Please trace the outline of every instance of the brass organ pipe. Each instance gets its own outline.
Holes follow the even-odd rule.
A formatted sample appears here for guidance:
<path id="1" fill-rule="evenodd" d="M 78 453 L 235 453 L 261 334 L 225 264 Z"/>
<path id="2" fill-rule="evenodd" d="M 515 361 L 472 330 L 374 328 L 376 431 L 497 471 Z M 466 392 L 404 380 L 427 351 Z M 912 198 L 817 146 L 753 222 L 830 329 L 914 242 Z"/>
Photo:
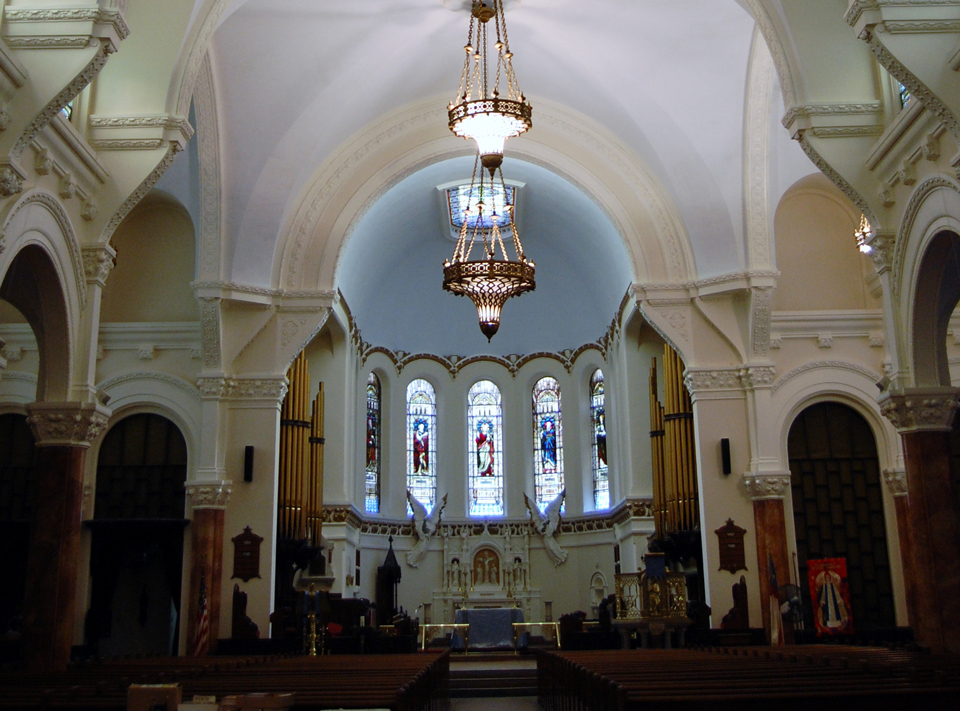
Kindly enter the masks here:
<path id="1" fill-rule="evenodd" d="M 664 481 L 664 433 L 663 408 L 659 400 L 658 385 L 657 359 L 653 357 L 651 367 L 649 381 L 650 404 L 651 447 L 653 478 L 655 533 L 658 538 L 663 535 L 666 527 Z"/>
<path id="2" fill-rule="evenodd" d="M 311 423 L 310 452 L 310 483 L 309 534 L 315 544 L 320 543 L 322 528 L 323 494 L 323 482 L 324 474 L 323 469 L 324 433 L 324 387 L 321 381 L 318 388 L 318 392 L 313 404 Z"/>

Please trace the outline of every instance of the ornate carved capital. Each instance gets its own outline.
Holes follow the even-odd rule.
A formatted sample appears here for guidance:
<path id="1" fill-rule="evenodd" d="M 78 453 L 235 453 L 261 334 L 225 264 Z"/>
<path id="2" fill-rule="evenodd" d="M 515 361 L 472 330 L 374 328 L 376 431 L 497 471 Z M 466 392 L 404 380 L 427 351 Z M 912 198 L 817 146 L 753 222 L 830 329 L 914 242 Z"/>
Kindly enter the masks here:
<path id="1" fill-rule="evenodd" d="M 772 366 L 752 366 L 745 369 L 742 374 L 742 381 L 747 388 L 754 389 L 771 387 L 776 378 L 776 369 Z"/>
<path id="2" fill-rule="evenodd" d="M 702 370 L 688 370 L 683 382 L 691 393 L 703 391 L 720 390 L 742 390 L 741 370 L 737 367 L 732 369 Z"/>
<path id="3" fill-rule="evenodd" d="M 894 261 L 894 257 L 896 242 L 896 235 L 889 233 L 876 233 L 868 243 L 872 250 L 870 255 L 876 267 L 877 273 L 881 275 L 892 267 Z"/>
<path id="4" fill-rule="evenodd" d="M 23 189 L 23 185 L 26 175 L 20 167 L 13 161 L 8 159 L 0 162 L 0 196 L 8 197 L 20 193 Z"/>
<path id="5" fill-rule="evenodd" d="M 222 377 L 202 377 L 198 379 L 197 385 L 201 393 L 202 398 L 207 399 L 219 399 L 223 397 L 226 391 L 226 378 Z"/>
<path id="6" fill-rule="evenodd" d="M 29 414 L 27 421 L 33 432 L 37 446 L 62 446 L 87 448 L 107 427 L 111 411 L 98 403 L 64 402 L 37 402 L 26 406 Z"/>
<path id="7" fill-rule="evenodd" d="M 789 473 L 757 473 L 755 474 L 745 474 L 743 478 L 744 485 L 752 501 L 776 499 L 784 499 L 790 492 L 791 477 Z"/>
<path id="8" fill-rule="evenodd" d="M 908 493 L 906 473 L 903 469 L 884 469 L 882 472 L 883 478 L 890 493 L 895 497 L 900 496 L 904 496 Z"/>
<path id="9" fill-rule="evenodd" d="M 226 480 L 222 481 L 209 481 L 187 482 L 184 486 L 189 500 L 193 509 L 224 509 L 227 505 L 232 492 L 232 481 Z"/>
<path id="10" fill-rule="evenodd" d="M 285 377 L 281 376 L 277 378 L 242 378 L 226 380 L 224 397 L 228 399 L 243 400 L 268 400 L 280 403 L 286 394 L 288 387 Z"/>
<path id="11" fill-rule="evenodd" d="M 955 411 L 960 403 L 957 389 L 952 387 L 934 386 L 922 388 L 891 389 L 881 395 L 879 403 L 882 414 L 889 419 L 900 434 L 924 431 L 951 431 Z"/>
<path id="12" fill-rule="evenodd" d="M 114 266 L 116 253 L 108 244 L 103 246 L 82 248 L 83 262 L 86 280 L 89 285 L 95 283 L 103 287 L 110 272 Z"/>

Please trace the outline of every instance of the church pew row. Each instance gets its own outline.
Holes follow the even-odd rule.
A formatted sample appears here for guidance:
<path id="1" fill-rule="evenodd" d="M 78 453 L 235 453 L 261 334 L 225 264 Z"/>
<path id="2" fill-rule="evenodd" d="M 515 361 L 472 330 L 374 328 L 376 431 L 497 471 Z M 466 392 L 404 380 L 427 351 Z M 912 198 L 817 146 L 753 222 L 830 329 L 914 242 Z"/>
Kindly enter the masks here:
<path id="1" fill-rule="evenodd" d="M 749 654 L 684 650 L 653 650 L 538 653 L 538 692 L 542 711 L 646 711 L 652 704 L 675 711 L 736 711 L 834 709 L 879 711 L 920 707 L 927 711 L 960 708 L 960 659 L 933 658 L 928 655 L 875 649 L 793 648 L 784 651 L 767 649 Z"/>
<path id="2" fill-rule="evenodd" d="M 61 709 L 65 711 L 112 711 L 126 708 L 127 690 L 131 684 L 179 683 L 185 703 L 196 695 L 222 697 L 260 693 L 296 693 L 293 711 L 315 711 L 333 708 L 388 708 L 398 711 L 442 711 L 449 694 L 449 652 L 411 655 L 380 655 L 271 658 L 163 658 L 77 665 L 60 677 L 10 673 L 0 675 L 0 711 L 18 711 L 22 709 Z"/>

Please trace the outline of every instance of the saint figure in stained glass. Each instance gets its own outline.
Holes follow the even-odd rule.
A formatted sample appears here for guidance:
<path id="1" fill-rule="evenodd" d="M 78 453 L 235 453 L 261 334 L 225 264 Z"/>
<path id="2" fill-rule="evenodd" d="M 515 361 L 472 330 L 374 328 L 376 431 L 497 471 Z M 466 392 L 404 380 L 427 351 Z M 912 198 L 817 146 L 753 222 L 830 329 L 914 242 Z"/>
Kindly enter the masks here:
<path id="1" fill-rule="evenodd" d="M 377 457 L 377 419 L 375 413 L 368 412 L 367 417 L 366 460 L 366 464 L 368 468 L 376 465 Z"/>
<path id="2" fill-rule="evenodd" d="M 592 426 L 593 426 L 592 436 L 594 493 L 595 510 L 609 509 L 609 484 L 608 473 L 605 410 L 604 377 L 601 369 L 596 369 L 591 378 L 591 397 L 590 401 Z"/>
<path id="3" fill-rule="evenodd" d="M 418 419 L 414 422 L 413 443 L 413 469 L 415 474 L 425 474 L 429 472 L 429 461 L 430 439 L 427 419 Z"/>
<path id="4" fill-rule="evenodd" d="M 370 373 L 367 382 L 366 442 L 365 491 L 365 509 L 367 513 L 379 513 L 380 486 L 380 407 L 380 381 L 374 373 Z"/>
<path id="5" fill-rule="evenodd" d="M 541 421 L 541 452 L 542 462 L 545 470 L 550 471 L 555 470 L 557 465 L 557 446 L 555 421 L 553 417 L 544 417 Z"/>
<path id="6" fill-rule="evenodd" d="M 477 450 L 477 472 L 480 477 L 488 477 L 493 476 L 495 453 L 495 446 L 493 438 L 493 423 L 488 419 L 480 421 L 477 426 L 478 433 L 475 439 Z"/>
<path id="7" fill-rule="evenodd" d="M 604 410 L 600 408 L 595 413 L 595 434 L 597 451 L 598 463 L 604 466 L 607 464 L 606 439 L 605 420 Z"/>

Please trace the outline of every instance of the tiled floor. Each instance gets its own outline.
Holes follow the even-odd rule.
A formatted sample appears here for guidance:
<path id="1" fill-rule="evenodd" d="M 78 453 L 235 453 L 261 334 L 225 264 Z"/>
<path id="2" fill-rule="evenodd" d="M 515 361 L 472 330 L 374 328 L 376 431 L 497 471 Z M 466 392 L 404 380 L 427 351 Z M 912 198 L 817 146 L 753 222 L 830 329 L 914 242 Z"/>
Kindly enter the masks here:
<path id="1" fill-rule="evenodd" d="M 463 698 L 451 699 L 450 711 L 540 711 L 535 697 L 514 697 L 512 698 Z"/>

